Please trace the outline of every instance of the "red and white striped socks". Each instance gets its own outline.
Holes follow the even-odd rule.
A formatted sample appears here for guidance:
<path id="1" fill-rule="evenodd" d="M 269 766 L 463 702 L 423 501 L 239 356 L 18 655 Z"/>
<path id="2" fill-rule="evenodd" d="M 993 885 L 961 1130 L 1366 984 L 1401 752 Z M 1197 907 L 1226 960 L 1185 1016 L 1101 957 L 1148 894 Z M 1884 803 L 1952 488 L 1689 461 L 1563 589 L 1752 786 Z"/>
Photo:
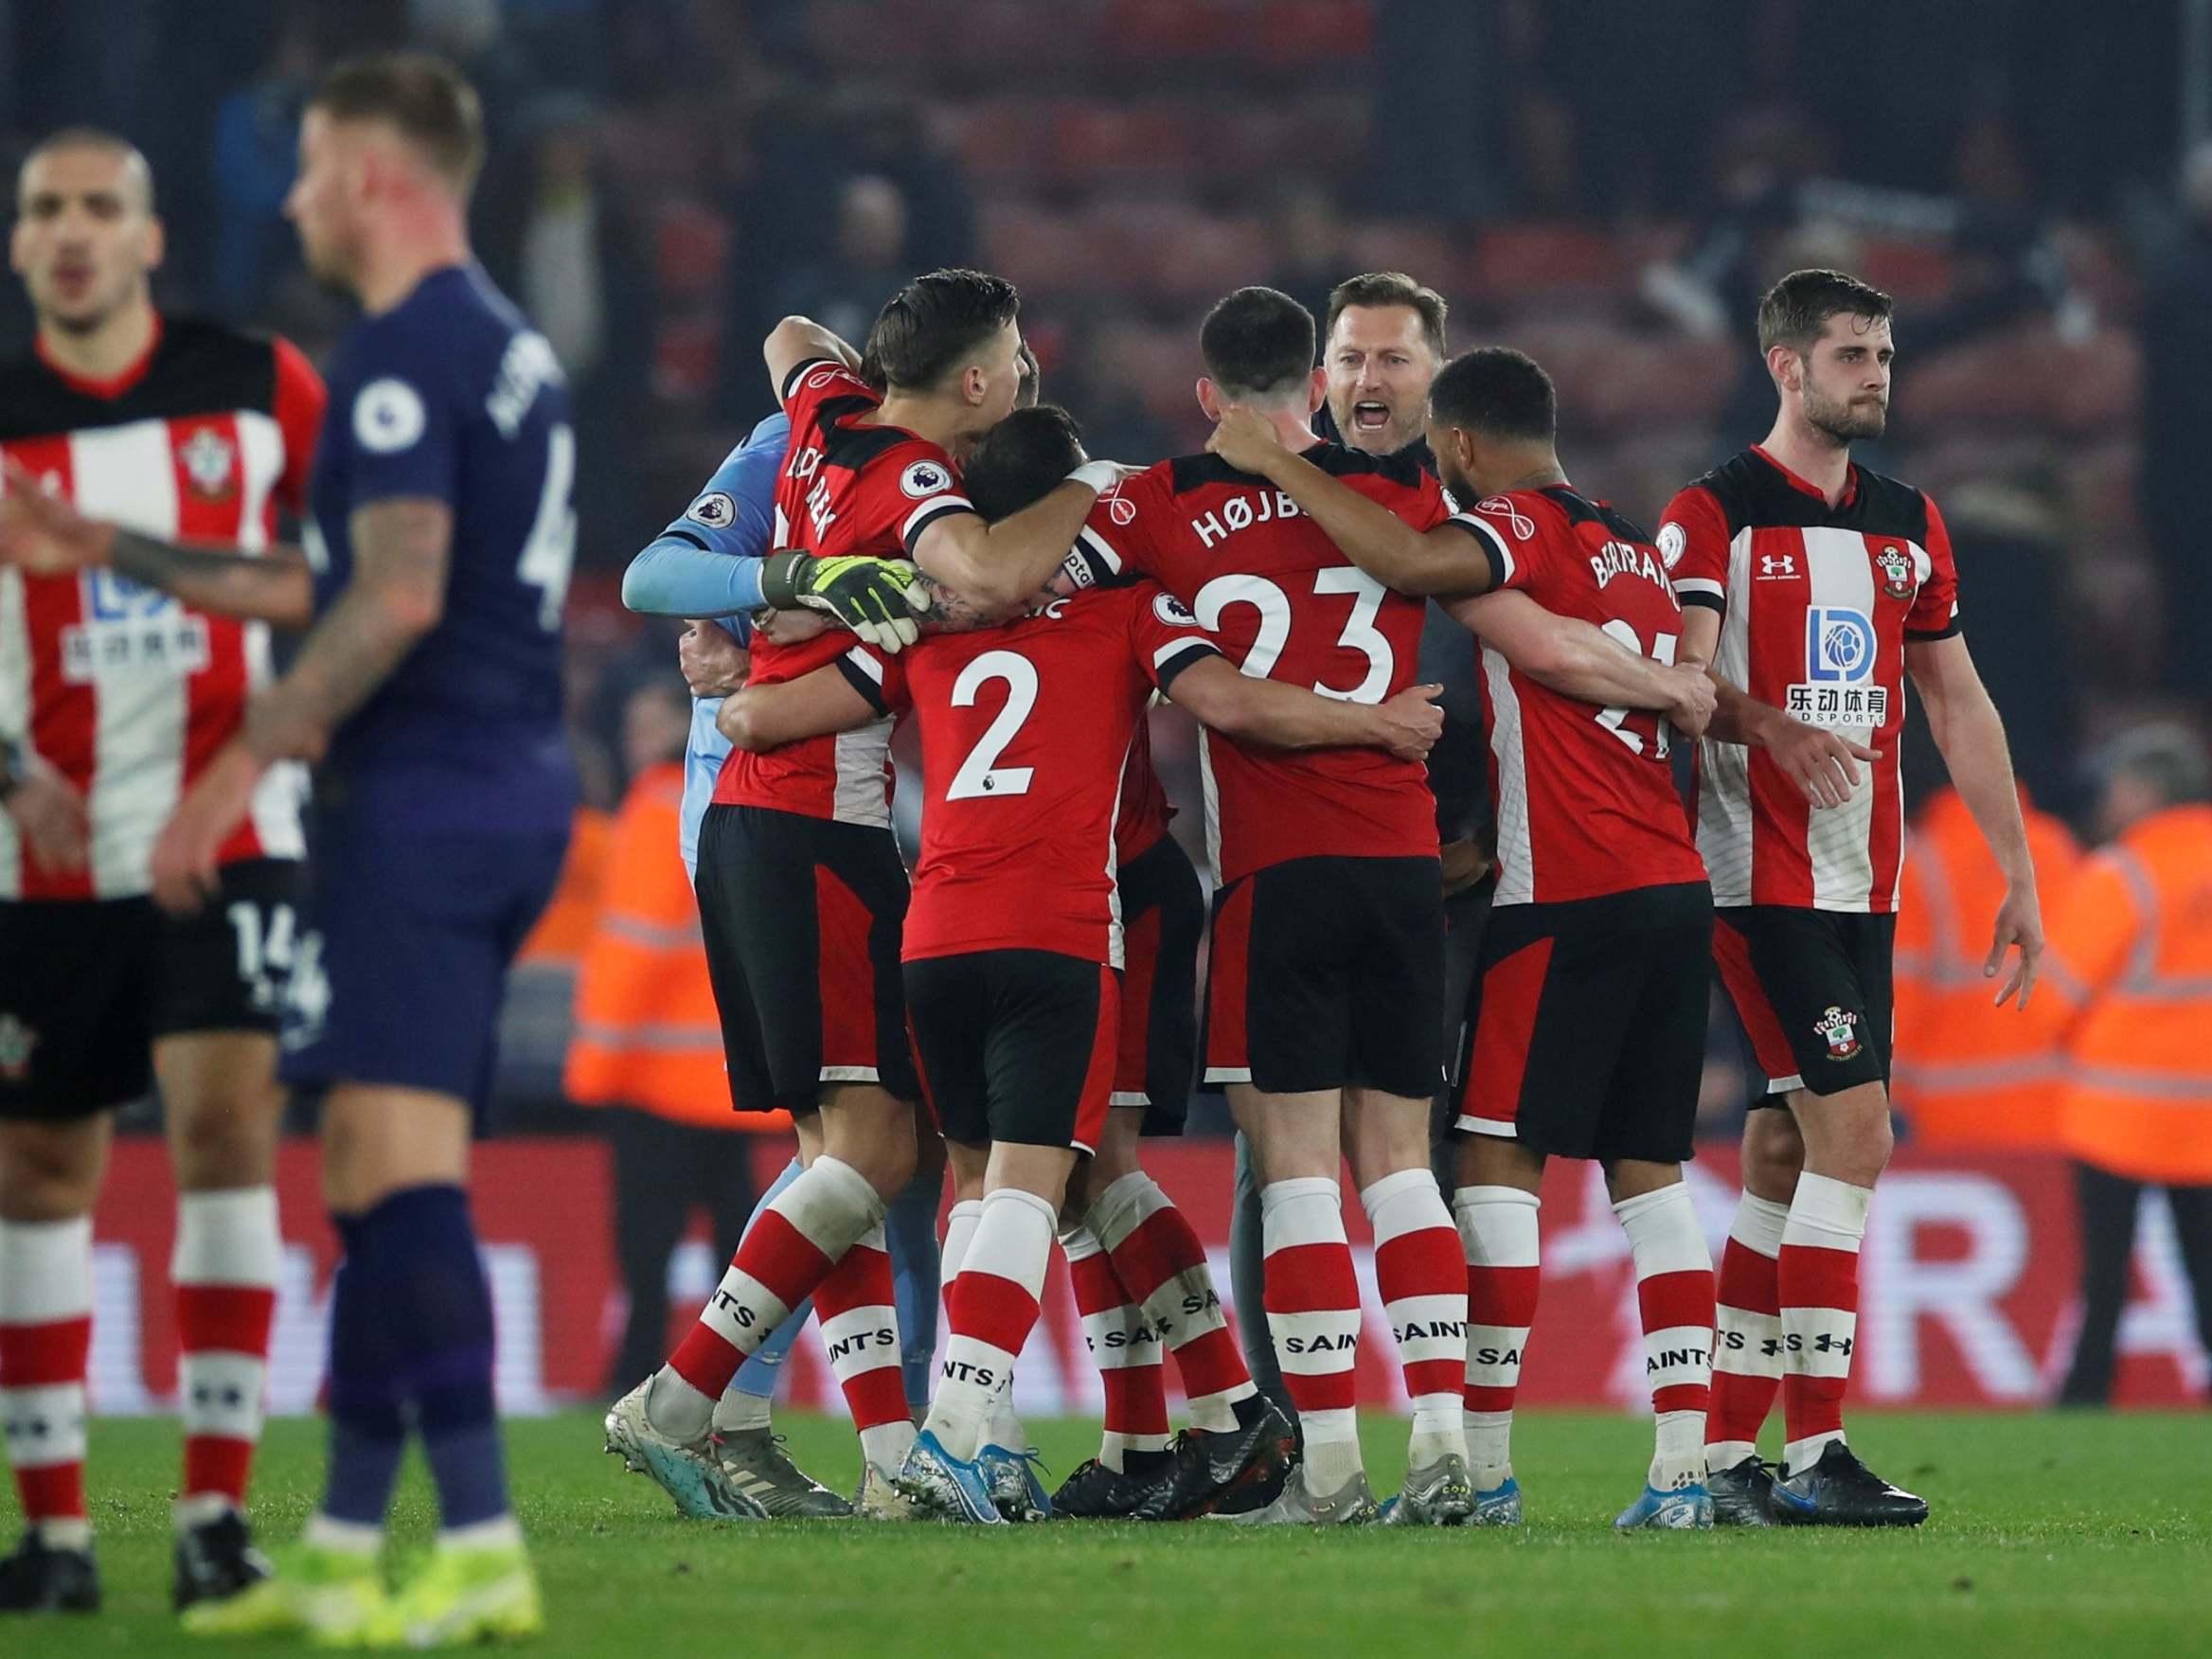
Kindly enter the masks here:
<path id="1" fill-rule="evenodd" d="M 1111 1258 L 1114 1275 L 1139 1311 L 1142 1328 L 1161 1334 L 1176 1366 L 1195 1426 L 1208 1432 L 1234 1432 L 1238 1426 L 1235 1405 L 1258 1392 L 1226 1321 L 1201 1241 L 1182 1212 L 1148 1174 L 1138 1170 L 1115 1180 L 1094 1203 L 1085 1223 Z"/>
<path id="2" fill-rule="evenodd" d="M 950 1337 L 926 1424 L 951 1458 L 972 1461 L 985 1443 L 1000 1400 L 1010 1382 L 1014 1362 L 1036 1322 L 1057 1221 L 1056 1207 L 1041 1196 L 1006 1186 L 988 1193 L 947 1300 Z"/>
<path id="3" fill-rule="evenodd" d="M 1800 1174 L 1782 1235 L 1777 1272 L 1784 1366 L 1785 1468 L 1794 1473 L 1814 1464 L 1829 1442 L 1843 1439 L 1842 1410 L 1855 1341 L 1859 1251 L 1865 1230 L 1872 1190 L 1808 1171 Z"/>
<path id="4" fill-rule="evenodd" d="M 859 1171 L 828 1155 L 819 1157 L 754 1219 L 722 1279 L 697 1322 L 649 1386 L 646 1414 L 651 1426 L 680 1441 L 698 1441 L 708 1432 L 714 1405 L 745 1358 L 774 1331 L 793 1308 L 816 1292 L 840 1258 L 858 1241 L 882 1226 L 886 1204 Z"/>
<path id="5" fill-rule="evenodd" d="M 1355 1415 L 1355 1369 L 1362 1317 L 1361 1299 L 1334 1179 L 1311 1177 L 1268 1183 L 1260 1191 L 1265 1264 L 1265 1305 L 1275 1353 L 1303 1430 L 1308 1490 L 1323 1497 L 1337 1491 L 1363 1469 Z"/>
<path id="6" fill-rule="evenodd" d="M 1360 1194 L 1375 1240 L 1377 1285 L 1400 1351 L 1405 1387 L 1413 1408 L 1408 1467 L 1419 1471 L 1446 1455 L 1465 1456 L 1467 1448 L 1461 1412 L 1469 1285 L 1460 1239 L 1429 1168 L 1400 1169 L 1365 1187 Z"/>
<path id="7" fill-rule="evenodd" d="M 186 1438 L 183 1480 L 175 1508 L 179 1525 L 197 1525 L 241 1507 L 263 1418 L 269 1345 L 282 1250 L 276 1191 L 265 1186 L 181 1193 L 171 1269 L 181 1349 L 179 1386 Z"/>
<path id="8" fill-rule="evenodd" d="M 1478 1490 L 1494 1490 L 1511 1477 L 1510 1435 L 1514 1398 L 1539 1298 L 1539 1195 L 1506 1186 L 1472 1186 L 1456 1189 L 1453 1205 L 1465 1258 L 1468 1292 L 1468 1325 L 1464 1382 L 1464 1424 L 1472 1470 Z"/>
<path id="9" fill-rule="evenodd" d="M 1778 1390 L 1783 1369 L 1777 1258 L 1780 1253 L 1790 1206 L 1745 1192 L 1741 1195 L 1723 1253 L 1718 1278 L 1712 1387 L 1707 1425 L 1706 1464 L 1709 1472 L 1729 1470 L 1756 1454 L 1758 1436 Z"/>
<path id="10" fill-rule="evenodd" d="M 879 1222 L 841 1257 L 813 1293 L 814 1311 L 830 1366 L 845 1394 L 866 1460 L 885 1472 L 897 1471 L 913 1442 L 915 1432 L 904 1395 L 901 1343 L 884 1227 Z"/>
<path id="11" fill-rule="evenodd" d="M 89 1216 L 50 1222 L 0 1222 L 0 1423 L 27 1522 L 52 1549 L 88 1548 L 91 1533 L 84 1494 L 86 1379 L 91 1335 L 92 1227 Z"/>
<path id="12" fill-rule="evenodd" d="M 1710 1257 L 1686 1184 L 1678 1183 L 1614 1204 L 1613 1208 L 1630 1241 L 1635 1275 L 1646 1363 L 1655 1419 L 1655 1450 L 1647 1483 L 1664 1492 L 1702 1484 L 1705 1469 L 1705 1417 L 1708 1403 L 1716 1289 Z"/>
<path id="13" fill-rule="evenodd" d="M 1110 1257 L 1088 1226 L 1079 1226 L 1061 1235 L 1061 1241 L 1069 1265 L 1072 1289 L 1089 1351 L 1100 1373 L 1104 1395 L 1104 1422 L 1098 1461 L 1108 1469 L 1124 1472 L 1126 1453 L 1165 1453 L 1170 1437 L 1165 1389 L 1162 1343 L 1132 1293 L 1124 1286 Z"/>

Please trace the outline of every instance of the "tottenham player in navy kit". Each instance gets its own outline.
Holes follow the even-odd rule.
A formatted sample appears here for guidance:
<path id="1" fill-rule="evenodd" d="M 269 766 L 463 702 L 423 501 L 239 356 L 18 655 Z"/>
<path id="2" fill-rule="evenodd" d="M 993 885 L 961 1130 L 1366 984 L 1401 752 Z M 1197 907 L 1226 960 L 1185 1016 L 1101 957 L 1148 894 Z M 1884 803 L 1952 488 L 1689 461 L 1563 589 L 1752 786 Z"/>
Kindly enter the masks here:
<path id="1" fill-rule="evenodd" d="M 304 554 L 254 558 L 187 549 L 115 528 L 11 488 L 14 510 L 39 518 L 55 562 L 102 562 L 209 608 L 312 625 L 290 671 L 255 703 L 241 732 L 186 794 L 153 852 L 154 895 L 169 909 L 191 909 L 214 890 L 216 857 L 267 766 L 289 758 L 318 762 L 314 884 L 280 1060 L 287 1080 L 324 1088 L 324 1191 L 345 1248 L 330 1304 L 330 1468 L 323 1503 L 273 1578 L 236 1597 L 190 1609 L 186 1627 L 205 1633 L 306 1632 L 327 1642 L 422 1645 L 518 1636 L 542 1628 L 538 1590 L 508 1502 L 492 1396 L 492 1312 L 465 1193 L 472 1120 L 487 1092 L 507 964 L 550 892 L 564 847 L 575 791 L 561 716 L 561 618 L 573 545 L 574 444 L 561 372 L 548 347 L 473 265 L 464 231 L 467 197 L 483 154 L 474 92 L 442 61 L 394 54 L 340 64 L 310 99 L 301 133 L 299 176 L 288 204 L 314 270 L 357 295 L 365 314 L 332 358 Z M 379 1569 L 384 1518 L 410 1421 L 420 1431 L 443 1518 L 437 1549 L 407 1585 L 387 1597 Z"/>

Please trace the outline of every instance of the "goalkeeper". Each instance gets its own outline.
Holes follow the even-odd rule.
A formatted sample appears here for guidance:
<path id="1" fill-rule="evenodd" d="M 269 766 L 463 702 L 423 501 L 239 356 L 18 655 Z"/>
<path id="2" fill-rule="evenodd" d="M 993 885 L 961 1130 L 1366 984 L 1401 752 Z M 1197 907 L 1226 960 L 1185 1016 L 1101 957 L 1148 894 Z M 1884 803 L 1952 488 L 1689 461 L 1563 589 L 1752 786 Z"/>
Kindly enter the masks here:
<path id="1" fill-rule="evenodd" d="M 741 672 L 747 614 L 775 599 L 830 613 L 887 651 L 913 637 L 912 629 L 864 630 L 909 615 L 905 593 L 915 570 L 904 562 L 816 560 L 801 554 L 764 554 L 773 545 L 774 491 L 788 447 L 789 420 L 780 411 L 762 420 L 722 462 L 687 511 L 635 556 L 624 576 L 623 603 L 639 614 L 715 619 L 695 632 L 706 641 L 687 653 L 687 670 L 696 676 Z M 712 1454 L 676 1468 L 647 1467 L 687 1515 L 802 1517 L 849 1513 L 851 1507 L 794 1467 L 769 1425 L 770 1402 L 785 1355 L 812 1309 L 802 1303 L 739 1374 L 715 1411 Z M 942 1186 L 942 1162 L 924 1158 L 912 1188 L 890 1205 L 886 1222 L 901 1339 L 905 1390 L 911 1403 L 926 1404 L 937 1329 L 937 1216 Z M 687 758 L 681 852 L 691 870 L 698 825 L 730 745 L 714 727 L 722 692 L 736 688 L 695 677 L 691 688 L 699 704 Z M 760 1202 L 766 1207 L 800 1170 L 795 1157 Z M 799 591 L 807 576 L 814 577 L 819 598 Z M 859 566 L 839 573 L 820 566 Z"/>

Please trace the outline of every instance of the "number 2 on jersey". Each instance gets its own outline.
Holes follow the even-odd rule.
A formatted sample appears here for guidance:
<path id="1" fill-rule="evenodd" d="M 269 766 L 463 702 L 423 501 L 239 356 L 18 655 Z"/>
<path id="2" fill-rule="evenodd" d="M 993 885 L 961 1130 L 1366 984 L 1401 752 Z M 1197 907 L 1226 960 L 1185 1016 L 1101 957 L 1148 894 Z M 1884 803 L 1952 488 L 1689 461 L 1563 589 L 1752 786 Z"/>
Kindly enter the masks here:
<path id="1" fill-rule="evenodd" d="M 1012 651 L 995 650 L 984 652 L 967 664 L 954 682 L 950 701 L 954 707 L 974 706 L 981 689 L 991 681 L 1004 681 L 1008 686 L 1007 700 L 955 774 L 945 793 L 948 801 L 990 795 L 1019 795 L 1028 792 L 1034 772 L 1032 767 L 1001 767 L 996 764 L 1035 707 L 1039 687 L 1037 670 L 1028 659 Z"/>
<path id="2" fill-rule="evenodd" d="M 1654 634 L 1650 651 L 1646 651 L 1632 625 L 1617 617 L 1605 620 L 1600 630 L 1635 654 L 1644 655 L 1666 666 L 1674 665 L 1680 636 L 1668 633 Z M 1640 756 L 1646 753 L 1645 734 L 1625 724 L 1632 712 L 1625 706 L 1608 706 L 1596 716 L 1598 723 L 1614 733 L 1632 752 Z M 1653 743 L 1651 751 L 1654 758 L 1665 758 L 1670 752 L 1670 734 L 1667 721 L 1654 715 L 1650 717 Z M 1649 711 L 1632 711 L 1642 716 Z"/>

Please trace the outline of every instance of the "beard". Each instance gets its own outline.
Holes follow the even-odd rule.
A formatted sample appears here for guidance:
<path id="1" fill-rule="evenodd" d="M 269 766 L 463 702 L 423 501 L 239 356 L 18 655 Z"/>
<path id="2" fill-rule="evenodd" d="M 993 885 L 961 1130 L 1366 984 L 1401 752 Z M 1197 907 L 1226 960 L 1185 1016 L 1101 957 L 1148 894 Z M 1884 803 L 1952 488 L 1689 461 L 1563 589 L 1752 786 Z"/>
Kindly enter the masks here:
<path id="1" fill-rule="evenodd" d="M 1846 446 L 1857 440 L 1880 438 L 1884 433 L 1886 422 L 1886 404 L 1881 401 L 1851 403 L 1809 395 L 1804 401 L 1805 418 L 1810 425 L 1841 446 Z"/>

